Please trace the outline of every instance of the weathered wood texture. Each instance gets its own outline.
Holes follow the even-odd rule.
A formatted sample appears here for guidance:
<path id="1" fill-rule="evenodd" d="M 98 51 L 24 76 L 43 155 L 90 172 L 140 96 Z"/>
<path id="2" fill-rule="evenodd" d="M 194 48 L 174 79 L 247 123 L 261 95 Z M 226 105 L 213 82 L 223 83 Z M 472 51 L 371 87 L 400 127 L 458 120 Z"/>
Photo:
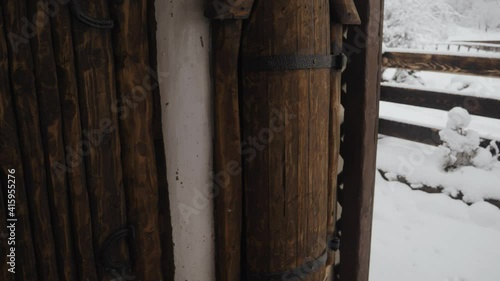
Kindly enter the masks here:
<path id="1" fill-rule="evenodd" d="M 216 19 L 245 19 L 249 18 L 253 5 L 255 0 L 210 0 L 206 11 L 206 15 L 211 18 Z"/>
<path id="2" fill-rule="evenodd" d="M 118 129 L 118 112 L 123 113 L 117 100 L 115 84 L 115 78 L 110 30 L 98 29 L 88 26 L 78 21 L 74 21 L 73 28 L 73 37 L 77 70 L 78 87 L 82 128 L 84 135 L 83 141 L 86 154 L 85 161 L 87 180 L 91 210 L 95 255 L 99 254 L 101 247 L 107 238 L 115 232 L 124 228 L 127 224 L 124 187 L 123 180 L 120 143 Z M 81 2 L 83 10 L 90 15 L 97 18 L 109 18 L 107 2 L 102 0 L 92 0 Z M 129 262 L 128 246 L 122 238 L 111 250 L 109 254 L 114 262 Z M 104 281 L 114 276 L 98 265 L 99 278 Z"/>
<path id="3" fill-rule="evenodd" d="M 326 239 L 328 180 L 328 143 L 330 99 L 330 69 L 322 69 L 270 72 L 247 72 L 242 64 L 242 124 L 243 134 L 242 151 L 244 176 L 246 216 L 246 260 L 247 274 L 258 273 L 275 273 L 293 269 L 321 256 L 326 249 Z M 242 57 L 300 54 L 330 55 L 329 3 L 325 0 L 287 0 L 265 1 L 255 1 L 251 17 L 244 30 L 242 44 Z M 325 276 L 325 266 L 318 269 L 303 280 L 323 280 Z"/>
<path id="4" fill-rule="evenodd" d="M 450 55 L 426 53 L 398 52 L 387 52 L 383 54 L 383 67 L 389 67 L 402 68 L 414 70 L 419 70 L 445 72 L 460 74 L 466 74 L 496 77 L 500 77 L 500 58 L 496 57 L 475 57 L 459 55 Z"/>
<path id="5" fill-rule="evenodd" d="M 500 119 L 500 100 L 471 96 L 469 96 L 432 91 L 421 89 L 403 88 L 395 86 L 383 85 L 381 88 L 381 100 L 391 102 L 443 110 L 448 111 L 455 107 L 461 107 L 467 109 L 470 114 L 498 119 Z"/>
<path id="6" fill-rule="evenodd" d="M 331 8 L 332 12 L 332 19 L 337 22 L 348 25 L 357 25 L 361 24 L 361 20 L 355 5 L 354 0 L 333 0 L 329 3 L 333 4 Z"/>
<path id="7" fill-rule="evenodd" d="M 58 163 L 64 163 L 65 158 L 62 128 L 61 109 L 59 99 L 58 82 L 52 45 L 51 28 L 49 15 L 45 12 L 44 7 L 48 4 L 48 0 L 27 0 L 28 15 L 32 15 L 35 22 L 31 42 L 34 66 L 34 71 L 42 137 L 42 141 L 44 148 L 45 167 L 47 176 L 48 195 L 50 204 L 55 246 L 59 276 L 59 280 L 75 280 L 76 275 L 71 228 L 66 177 L 65 170 L 58 167 Z"/>
<path id="8" fill-rule="evenodd" d="M 0 3 L 0 182 L 0 251 L 2 255 L 0 258 L 0 277 L 2 280 L 11 281 L 15 280 L 16 275 L 7 271 L 10 266 L 6 263 L 11 260 L 7 256 L 10 252 L 10 247 L 14 246 L 7 241 L 10 236 L 7 220 L 8 216 L 6 207 L 8 203 L 9 195 L 15 195 L 17 221 L 16 224 L 16 236 L 17 248 L 16 257 L 18 276 L 25 278 L 37 278 L 37 268 L 35 262 L 35 254 L 31 237 L 31 231 L 30 218 L 28 214 L 28 207 L 20 147 L 20 143 L 15 115 L 15 106 L 12 98 L 12 94 L 10 84 L 7 41 L 4 31 L 3 3 Z M 9 170 L 14 169 L 14 182 L 9 182 Z M 13 184 L 16 188 L 8 189 Z M 25 245 L 19 243 L 26 243 Z"/>
<path id="9" fill-rule="evenodd" d="M 121 153 L 123 161 L 124 180 L 127 202 L 127 213 L 128 223 L 133 225 L 135 229 L 136 239 L 131 247 L 133 260 L 132 274 L 139 280 L 163 280 L 161 268 L 161 253 L 158 214 L 158 182 L 155 157 L 153 134 L 153 106 L 152 93 L 153 87 L 149 62 L 148 28 L 147 23 L 147 0 L 125 0 L 111 5 L 111 15 L 116 24 L 113 33 L 113 45 L 117 83 L 118 103 L 123 110 L 119 115 L 121 143 Z"/>
<path id="10" fill-rule="evenodd" d="M 80 122 L 80 115 L 75 64 L 70 12 L 68 5 L 61 5 L 51 18 L 52 38 L 58 81 L 59 98 L 61 106 L 62 124 L 65 153 L 66 157 L 62 162 L 58 163 L 60 171 L 66 172 L 68 187 L 72 228 L 73 228 L 75 261 L 77 269 L 76 273 L 79 280 L 97 280 L 97 275 L 94 257 L 91 217 L 88 193 L 85 175 L 85 168 L 82 147 L 82 130 Z"/>
<path id="11" fill-rule="evenodd" d="M 1 130 L 12 135 L 1 139 L 9 142 L 5 144 L 6 155 L 2 152 L 3 156 L 10 155 L 10 161 L 1 161 L 7 165 L 12 165 L 16 170 L 24 172 L 25 182 L 23 184 L 22 173 L 18 175 L 20 180 L 17 185 L 18 213 L 20 225 L 17 229 L 17 242 L 19 246 L 18 277 L 22 280 L 58 280 L 57 266 L 48 200 L 42 140 L 40 130 L 40 125 L 37 96 L 33 71 L 33 64 L 29 39 L 31 35 L 24 27 L 22 19 L 27 19 L 27 13 L 25 1 L 4 1 L 2 4 L 5 27 L 5 33 L 0 40 L 7 38 L 8 53 L 3 46 L 1 52 L 4 56 L 8 54 L 9 64 L 9 72 L 2 70 L 3 75 L 10 73 L 10 83 L 12 87 L 13 101 L 6 103 L 7 107 L 1 111 L 8 115 L 9 110 L 15 110 L 17 117 L 17 124 L 6 117 L 2 117 L 2 123 L 7 122 L 6 127 Z M 2 98 L 9 99 L 8 82 L 2 81 Z M 32 236 L 31 228 L 37 235 Z M 32 211 L 28 214 L 28 205 Z M 3 67 L 8 65 L 4 60 Z M 25 194 L 30 194 L 26 200 Z M 21 158 L 23 163 L 23 168 L 20 162 Z M 17 132 L 20 138 L 18 143 Z M 12 167 L 1 167 L 7 169 Z M 38 262 L 38 273 L 36 261 Z"/>
<path id="12" fill-rule="evenodd" d="M 157 27 L 157 22 L 155 16 L 155 0 L 148 0 L 148 22 L 149 44 L 149 60 L 152 71 L 157 74 L 153 77 L 149 77 L 153 87 L 152 93 L 153 95 L 153 130 L 156 159 L 158 182 L 158 196 L 159 226 L 161 245 L 161 267 L 164 280 L 174 280 L 175 272 L 172 230 L 170 211 L 170 203 L 168 191 L 168 185 L 165 171 L 167 171 L 162 121 L 162 106 L 160 96 L 160 83 L 164 81 L 165 75 L 158 70 L 157 61 L 157 39 L 156 35 Z"/>
<path id="13" fill-rule="evenodd" d="M 240 149 L 241 139 L 238 88 L 238 63 L 242 26 L 242 22 L 238 19 L 228 21 L 216 21 L 212 22 L 213 46 L 214 108 L 214 185 L 218 194 L 215 198 L 215 215 L 214 213 L 216 240 L 216 266 L 217 280 L 222 281 L 240 280 L 241 270 L 241 244 L 242 222 L 242 177 Z"/>
<path id="14" fill-rule="evenodd" d="M 346 84 L 347 94 L 342 97 L 342 103 L 345 108 L 344 126 L 345 130 L 343 153 L 344 165 L 343 175 L 344 179 L 344 187 L 342 193 L 342 242 L 340 254 L 340 276 L 342 280 L 357 281 L 368 281 L 370 257 L 371 232 L 373 208 L 373 191 L 375 182 L 376 156 L 378 129 L 378 109 L 381 69 L 381 57 L 383 0 L 371 0 L 367 1 L 355 0 L 362 23 L 360 26 L 350 28 L 345 41 L 352 48 L 357 49 L 349 55 L 350 62 L 344 74 Z"/>

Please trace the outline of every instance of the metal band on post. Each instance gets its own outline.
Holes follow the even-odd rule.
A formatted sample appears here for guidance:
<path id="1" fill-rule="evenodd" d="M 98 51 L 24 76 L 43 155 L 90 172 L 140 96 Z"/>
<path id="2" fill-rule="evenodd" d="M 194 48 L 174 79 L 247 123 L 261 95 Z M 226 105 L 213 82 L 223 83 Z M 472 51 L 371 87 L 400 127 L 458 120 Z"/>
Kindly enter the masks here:
<path id="1" fill-rule="evenodd" d="M 297 54 L 295 55 L 282 55 L 274 56 L 252 57 L 243 58 L 242 66 L 245 71 L 251 72 L 274 71 L 284 71 L 295 70 L 332 68 L 336 70 L 343 71 L 347 63 L 347 59 L 344 54 L 332 55 L 303 55 Z"/>

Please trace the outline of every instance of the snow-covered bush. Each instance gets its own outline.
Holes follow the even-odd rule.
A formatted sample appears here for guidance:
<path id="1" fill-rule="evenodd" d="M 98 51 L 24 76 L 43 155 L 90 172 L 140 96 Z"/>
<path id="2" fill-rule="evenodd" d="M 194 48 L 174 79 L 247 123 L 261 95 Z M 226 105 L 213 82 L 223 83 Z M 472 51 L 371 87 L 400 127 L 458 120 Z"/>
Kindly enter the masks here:
<path id="1" fill-rule="evenodd" d="M 387 47 L 410 47 L 416 43 L 442 41 L 446 39 L 448 28 L 444 25 L 460 15 L 446 0 L 386 0 L 384 14 L 384 42 Z"/>
<path id="2" fill-rule="evenodd" d="M 441 152 L 443 155 L 443 165 L 446 170 L 451 170 L 463 166 L 474 166 L 483 169 L 490 169 L 494 163 L 494 159 L 490 151 L 484 148 L 480 147 L 480 137 L 475 131 L 465 128 L 470 124 L 471 118 L 467 110 L 459 107 L 454 107 L 448 114 L 447 127 L 439 132 L 440 138 L 443 143 L 440 147 Z"/>

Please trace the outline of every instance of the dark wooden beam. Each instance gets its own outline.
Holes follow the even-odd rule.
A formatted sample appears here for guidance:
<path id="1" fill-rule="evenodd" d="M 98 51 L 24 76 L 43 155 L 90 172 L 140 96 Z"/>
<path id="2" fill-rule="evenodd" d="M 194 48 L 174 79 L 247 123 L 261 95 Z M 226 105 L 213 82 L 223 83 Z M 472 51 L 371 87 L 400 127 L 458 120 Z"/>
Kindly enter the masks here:
<path id="1" fill-rule="evenodd" d="M 255 0 L 210 0 L 205 13 L 207 17 L 214 19 L 245 19 L 249 18 Z"/>
<path id="2" fill-rule="evenodd" d="M 459 74 L 465 74 L 485 76 L 496 77 L 500 77 L 500 57 L 475 57 L 460 55 L 446 55 L 442 54 L 402 52 L 386 52 L 383 56 L 383 67 L 387 67 L 402 68 L 414 70 L 444 72 Z"/>
<path id="3" fill-rule="evenodd" d="M 500 100 L 478 97 L 432 91 L 421 89 L 404 88 L 395 86 L 383 85 L 381 88 L 381 100 L 391 102 L 443 110 L 448 111 L 455 107 L 461 107 L 467 109 L 470 114 L 492 118 L 500 119 Z"/>
<path id="4" fill-rule="evenodd" d="M 383 119 L 379 119 L 379 130 L 380 134 L 382 134 L 408 140 L 426 144 L 436 146 L 442 143 L 440 139 L 439 133 L 439 129 L 431 128 L 389 120 Z"/>
<path id="5" fill-rule="evenodd" d="M 136 238 L 130 249 L 133 257 L 132 275 L 139 280 L 162 280 L 161 261 L 161 253 L 158 216 L 158 181 L 156 167 L 153 133 L 153 121 L 152 76 L 149 64 L 149 50 L 147 16 L 147 0 L 126 0 L 118 2 L 113 2 L 110 6 L 111 16 L 116 24 L 112 32 L 118 103 L 125 110 L 119 114 L 121 152 L 127 208 L 127 223 L 134 226 Z"/>
<path id="6" fill-rule="evenodd" d="M 352 51 L 349 57 L 350 62 L 344 74 L 347 94 L 342 96 L 342 103 L 345 108 L 345 120 L 343 126 L 345 130 L 343 149 L 344 167 L 343 171 L 344 183 L 342 194 L 342 222 L 341 226 L 342 238 L 340 253 L 340 276 L 342 280 L 357 281 L 367 281 L 369 273 L 373 202 L 376 166 L 376 157 L 378 130 L 378 107 L 380 90 L 381 64 L 383 5 L 383 0 L 356 0 L 355 3 L 358 9 L 362 25 L 350 27 L 345 41 Z"/>
<path id="7" fill-rule="evenodd" d="M 50 20 L 49 15 L 45 12 L 43 3 L 47 4 L 49 0 L 27 0 L 28 14 L 37 19 L 31 40 L 36 90 L 37 91 L 41 133 L 44 150 L 45 166 L 47 177 L 48 194 L 51 211 L 56 255 L 60 281 L 76 280 L 76 267 L 74 257 L 73 243 L 66 176 L 66 169 L 61 167 L 61 163 L 65 163 L 65 156 L 63 139 L 61 109 L 59 97 L 58 82 L 52 41 Z"/>
<path id="8" fill-rule="evenodd" d="M 37 186 L 31 189 L 26 184 L 21 153 L 18 125 L 16 119 L 15 112 L 16 104 L 12 97 L 12 93 L 9 69 L 9 58 L 19 58 L 12 53 L 12 48 L 6 47 L 11 43 L 7 39 L 5 31 L 10 32 L 16 28 L 11 21 L 4 21 L 4 12 L 20 11 L 12 5 L 6 7 L 4 1 L 0 6 L 0 182 L 0 243 L 1 261 L 0 270 L 0 278 L 7 281 L 22 280 L 51 280 L 39 277 L 53 276 L 57 280 L 57 268 L 51 232 L 43 230 L 50 230 L 50 219 L 48 212 L 48 205 L 46 197 L 40 196 L 40 204 L 45 204 L 46 209 L 42 210 L 42 214 L 35 217 L 31 217 L 28 208 L 29 204 L 26 195 L 29 190 L 37 189 Z M 53 247 L 40 247 L 33 242 L 31 219 L 35 221 L 42 216 L 47 224 L 41 229 L 41 233 L 36 233 L 47 239 L 46 245 Z M 54 264 L 44 264 L 50 267 L 43 272 L 38 273 L 36 257 L 42 257 L 47 256 Z M 16 245 L 9 244 L 10 232 L 8 218 L 17 219 L 15 223 Z M 15 256 L 15 274 L 7 270 L 12 266 L 9 265 L 11 252 L 10 247 L 16 247 Z M 9 204 L 8 199 L 15 202 L 14 217 L 9 216 L 7 206 Z M 20 65 L 19 60 L 14 60 L 16 66 Z M 39 185 L 38 191 L 44 187 Z M 19 72 L 23 73 L 22 67 Z M 40 226 L 39 219 L 37 226 Z M 11 20 L 13 15 L 9 15 Z M 33 193 L 31 197 L 36 197 Z"/>
<path id="9" fill-rule="evenodd" d="M 427 127 L 399 122 L 385 119 L 379 119 L 379 130 L 380 134 L 408 140 L 425 144 L 436 146 L 442 144 L 439 134 L 440 129 Z M 486 147 L 492 140 L 484 138 L 481 138 L 481 146 Z"/>
<path id="10" fill-rule="evenodd" d="M 238 95 L 239 91 L 238 64 L 242 27 L 242 21 L 238 20 L 216 21 L 212 22 L 213 46 L 214 107 L 214 176 L 215 182 L 213 183 L 218 193 L 214 200 L 215 207 L 216 259 L 217 281 L 224 281 L 241 280 L 241 241 L 243 213 L 243 195 L 240 147 L 241 141 L 239 99 Z"/>
<path id="11" fill-rule="evenodd" d="M 4 125 L 1 132 L 8 132 L 13 135 L 1 139 L 9 142 L 5 146 L 6 152 L 12 159 L 1 163 L 9 164 L 19 171 L 23 170 L 26 183 L 22 183 L 22 174 L 19 175 L 16 193 L 18 193 L 18 215 L 21 223 L 17 229 L 17 239 L 19 256 L 17 277 L 22 280 L 59 280 L 57 264 L 47 192 L 46 172 L 45 167 L 37 97 L 30 41 L 25 32 L 24 25 L 20 19 L 27 19 L 27 9 L 25 1 L 10 1 L 4 0 L 2 4 L 5 28 L 5 33 L 0 40 L 8 39 L 6 44 L 8 48 L 8 53 L 3 43 L 1 52 L 4 56 L 1 74 L 10 74 L 10 82 L 5 82 L 6 76 L 0 83 L 3 87 L 1 97 L 7 100 L 11 94 L 7 87 L 11 84 L 13 99 L 1 113 L 8 114 L 8 110 L 15 110 L 17 123 L 7 118 L 2 120 L 9 123 Z M 8 64 L 9 72 L 4 70 Z M 4 55 L 8 54 L 8 63 Z M 19 142 L 17 142 L 17 134 L 19 134 Z M 22 158 L 22 165 L 18 161 Z M 28 214 L 28 205 L 31 211 Z M 37 234 L 32 236 L 31 231 Z M 26 200 L 26 194 L 30 194 Z"/>
<path id="12" fill-rule="evenodd" d="M 330 0 L 331 5 L 332 19 L 337 22 L 342 24 L 349 25 L 357 25 L 361 24 L 361 20 L 355 5 L 354 0 Z"/>
<path id="13" fill-rule="evenodd" d="M 111 31 L 89 26 L 82 22 L 75 20 L 73 26 L 73 37 L 78 85 L 82 130 L 84 134 L 82 149 L 85 149 L 85 162 L 90 204 L 91 208 L 94 249 L 95 254 L 99 255 L 103 243 L 113 234 L 127 226 L 125 195 L 121 159 L 121 151 L 119 133 L 118 113 L 124 114 L 122 110 L 123 104 L 118 102 L 116 92 L 116 85 L 111 38 Z M 99 18 L 109 18 L 109 10 L 106 2 L 101 0 L 90 0 L 88 1 L 80 1 L 82 8 L 87 14 Z M 106 254 L 112 261 L 130 263 L 128 247 L 123 238 Z M 98 280 L 106 281 L 115 276 L 106 270 L 98 259 Z"/>
<path id="14" fill-rule="evenodd" d="M 85 176 L 85 165 L 82 150 L 82 130 L 80 120 L 80 115 L 74 54 L 71 17 L 68 5 L 60 5 L 57 13 L 51 18 L 52 36 L 52 45 L 54 49 L 54 54 L 58 81 L 59 97 L 61 108 L 64 143 L 66 158 L 60 163 L 62 172 L 66 172 L 70 199 L 71 221 L 73 230 L 75 259 L 77 271 L 75 273 L 79 280 L 97 280 L 93 243 L 90 206 Z"/>

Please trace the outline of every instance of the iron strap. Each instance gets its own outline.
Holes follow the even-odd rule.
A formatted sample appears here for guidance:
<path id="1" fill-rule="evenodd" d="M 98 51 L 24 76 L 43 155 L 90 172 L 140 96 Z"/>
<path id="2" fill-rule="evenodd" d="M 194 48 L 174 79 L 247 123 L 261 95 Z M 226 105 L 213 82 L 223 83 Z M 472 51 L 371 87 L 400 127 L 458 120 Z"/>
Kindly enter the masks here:
<path id="1" fill-rule="evenodd" d="M 325 265 L 327 260 L 328 253 L 326 249 L 321 256 L 314 260 L 306 262 L 301 266 L 297 268 L 283 272 L 279 273 L 251 273 L 247 274 L 247 281 L 285 281 L 300 280 L 304 279 L 308 276 L 315 272 L 324 265 Z"/>
<path id="2" fill-rule="evenodd" d="M 242 66 L 244 71 L 252 72 L 275 71 L 297 70 L 312 69 L 319 69 L 332 68 L 341 71 L 344 69 L 347 62 L 347 58 L 344 54 L 332 55 L 304 55 L 297 54 L 293 55 L 264 56 L 260 57 L 247 57 L 242 59 Z"/>

